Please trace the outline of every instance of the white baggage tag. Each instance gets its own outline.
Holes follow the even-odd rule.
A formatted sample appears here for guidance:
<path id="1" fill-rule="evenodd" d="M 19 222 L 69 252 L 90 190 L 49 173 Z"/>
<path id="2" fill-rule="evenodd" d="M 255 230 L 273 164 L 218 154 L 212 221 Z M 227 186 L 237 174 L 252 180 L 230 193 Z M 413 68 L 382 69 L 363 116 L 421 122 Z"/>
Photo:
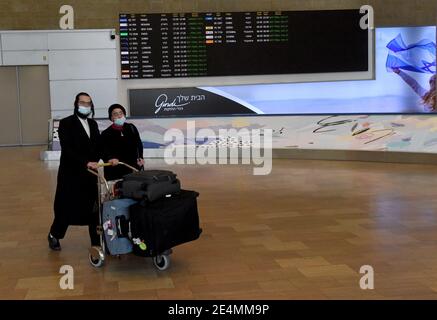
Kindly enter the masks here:
<path id="1" fill-rule="evenodd" d="M 110 227 L 109 226 L 110 220 L 106 221 L 103 225 L 103 229 L 106 230 Z"/>

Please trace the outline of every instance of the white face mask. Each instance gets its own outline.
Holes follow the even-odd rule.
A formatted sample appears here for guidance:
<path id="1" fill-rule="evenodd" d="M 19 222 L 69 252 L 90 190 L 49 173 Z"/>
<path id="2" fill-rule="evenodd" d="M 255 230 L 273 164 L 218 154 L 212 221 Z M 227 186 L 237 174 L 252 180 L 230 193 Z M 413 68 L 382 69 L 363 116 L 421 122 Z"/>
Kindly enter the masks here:
<path id="1" fill-rule="evenodd" d="M 89 115 L 91 112 L 91 108 L 89 107 L 79 105 L 78 108 L 78 112 L 82 114 L 83 115 Z"/>

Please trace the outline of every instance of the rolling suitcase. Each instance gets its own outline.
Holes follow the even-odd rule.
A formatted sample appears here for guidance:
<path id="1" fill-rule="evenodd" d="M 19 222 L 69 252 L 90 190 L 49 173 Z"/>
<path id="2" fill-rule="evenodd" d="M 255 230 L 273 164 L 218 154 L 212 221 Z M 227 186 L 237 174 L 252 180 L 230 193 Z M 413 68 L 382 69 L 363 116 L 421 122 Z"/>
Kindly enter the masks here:
<path id="1" fill-rule="evenodd" d="M 137 202 L 131 199 L 115 199 L 117 200 L 107 201 L 103 203 L 102 223 L 105 242 L 108 250 L 111 255 L 116 255 L 130 253 L 133 249 L 133 245 L 129 237 L 129 207 Z"/>
<path id="2" fill-rule="evenodd" d="M 178 245 L 198 239 L 202 231 L 199 227 L 199 218 L 197 206 L 197 198 L 199 194 L 193 191 L 182 190 L 170 197 L 165 197 L 152 202 L 144 200 L 133 205 L 129 208 L 130 214 L 132 240 L 134 244 L 133 253 L 142 256 L 154 256 L 162 253 Z"/>

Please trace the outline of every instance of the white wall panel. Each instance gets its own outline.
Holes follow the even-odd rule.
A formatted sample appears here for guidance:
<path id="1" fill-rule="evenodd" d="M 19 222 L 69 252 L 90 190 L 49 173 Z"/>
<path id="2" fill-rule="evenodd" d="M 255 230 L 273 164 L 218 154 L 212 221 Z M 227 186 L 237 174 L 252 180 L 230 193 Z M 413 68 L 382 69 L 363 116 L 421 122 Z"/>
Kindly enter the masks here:
<path id="1" fill-rule="evenodd" d="M 48 65 L 48 51 L 3 51 L 3 65 L 18 65 L 16 66 L 23 65 Z"/>
<path id="2" fill-rule="evenodd" d="M 0 66 L 3 65 L 2 53 L 2 49 L 1 40 L 2 35 L 0 33 Z"/>
<path id="3" fill-rule="evenodd" d="M 3 33 L 1 38 L 2 44 L 2 50 L 7 51 L 37 50 L 47 50 L 48 46 L 47 33 L 31 32 L 18 32 L 14 33 L 10 32 Z"/>
<path id="4" fill-rule="evenodd" d="M 97 108 L 103 108 L 106 110 L 112 104 L 117 102 L 117 80 L 106 79 L 108 80 L 80 80 L 58 81 L 50 81 L 51 103 L 52 110 L 72 110 L 72 108 L 75 96 L 80 92 L 87 92 L 92 98 L 96 109 Z"/>
<path id="5" fill-rule="evenodd" d="M 103 31 L 68 31 L 56 33 L 48 33 L 48 46 L 50 50 L 60 50 L 83 49 L 116 49 L 116 40 L 109 39 L 111 32 L 107 30 Z"/>
<path id="6" fill-rule="evenodd" d="M 49 61 L 50 59 L 49 74 L 50 80 L 68 80 L 91 79 L 113 79 L 117 78 L 116 58 L 116 49 L 102 49 L 100 50 L 81 50 L 59 51 L 49 51 Z"/>

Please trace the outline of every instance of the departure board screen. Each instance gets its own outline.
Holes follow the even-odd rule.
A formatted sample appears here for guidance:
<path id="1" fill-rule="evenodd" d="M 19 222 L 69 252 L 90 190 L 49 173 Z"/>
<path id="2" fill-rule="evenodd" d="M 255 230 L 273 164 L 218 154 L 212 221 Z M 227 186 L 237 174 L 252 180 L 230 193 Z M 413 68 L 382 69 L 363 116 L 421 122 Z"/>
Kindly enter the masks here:
<path id="1" fill-rule="evenodd" d="M 351 72 L 367 71 L 369 67 L 369 51 L 368 30 L 363 30 L 360 26 L 360 19 L 364 16 L 357 10 L 295 11 L 190 13 L 142 14 L 119 14 L 120 38 L 121 79 L 199 77 L 320 73 Z"/>

